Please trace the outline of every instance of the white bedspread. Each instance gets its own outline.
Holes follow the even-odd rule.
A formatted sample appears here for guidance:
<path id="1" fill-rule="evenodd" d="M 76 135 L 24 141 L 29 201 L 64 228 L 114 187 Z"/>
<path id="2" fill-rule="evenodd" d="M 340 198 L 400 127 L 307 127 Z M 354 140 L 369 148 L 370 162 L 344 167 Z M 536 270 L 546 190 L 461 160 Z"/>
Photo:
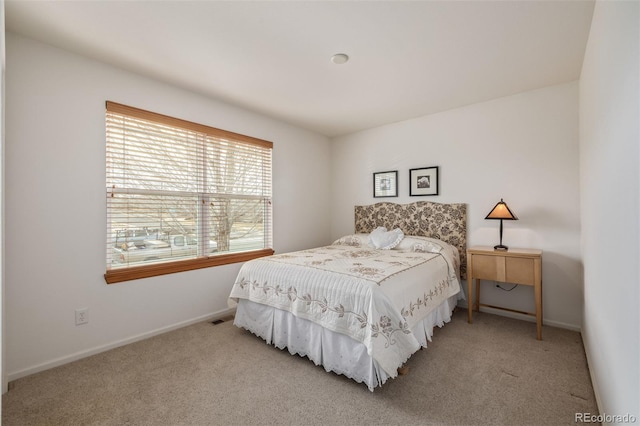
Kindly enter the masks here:
<path id="1" fill-rule="evenodd" d="M 262 258 L 245 263 L 241 269 L 230 294 L 231 300 L 245 299 L 291 312 L 295 316 L 312 321 L 330 330 L 347 335 L 365 345 L 369 354 L 391 378 L 397 376 L 397 370 L 420 346 L 410 329 L 446 299 L 460 292 L 460 286 L 455 270 L 457 250 L 444 250 L 440 253 L 426 253 L 407 250 L 376 250 L 366 247 L 356 247 L 345 245 L 332 245 L 324 247 Z"/>

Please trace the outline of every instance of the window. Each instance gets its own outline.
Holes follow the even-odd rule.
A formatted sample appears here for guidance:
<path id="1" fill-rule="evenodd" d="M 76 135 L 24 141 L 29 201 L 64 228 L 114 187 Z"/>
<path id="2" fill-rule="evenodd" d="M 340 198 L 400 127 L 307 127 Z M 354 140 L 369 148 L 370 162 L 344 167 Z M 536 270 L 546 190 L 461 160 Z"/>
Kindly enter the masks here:
<path id="1" fill-rule="evenodd" d="M 106 282 L 110 283 L 242 261 L 272 254 L 271 185 L 272 143 L 258 139 L 114 103 L 106 102 L 106 183 L 107 207 Z"/>

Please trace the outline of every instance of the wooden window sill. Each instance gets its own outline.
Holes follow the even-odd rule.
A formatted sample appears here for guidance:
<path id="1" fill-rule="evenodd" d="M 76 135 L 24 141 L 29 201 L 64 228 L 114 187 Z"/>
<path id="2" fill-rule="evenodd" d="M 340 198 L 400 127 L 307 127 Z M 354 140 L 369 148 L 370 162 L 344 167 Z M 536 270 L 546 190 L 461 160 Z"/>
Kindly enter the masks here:
<path id="1" fill-rule="evenodd" d="M 145 265 L 109 270 L 104 274 L 105 281 L 110 284 L 133 280 L 198 269 L 224 265 L 246 261 L 261 257 L 269 256 L 274 254 L 274 249 L 265 249 L 247 252 L 232 253 L 200 258 L 161 263 L 150 265 Z"/>

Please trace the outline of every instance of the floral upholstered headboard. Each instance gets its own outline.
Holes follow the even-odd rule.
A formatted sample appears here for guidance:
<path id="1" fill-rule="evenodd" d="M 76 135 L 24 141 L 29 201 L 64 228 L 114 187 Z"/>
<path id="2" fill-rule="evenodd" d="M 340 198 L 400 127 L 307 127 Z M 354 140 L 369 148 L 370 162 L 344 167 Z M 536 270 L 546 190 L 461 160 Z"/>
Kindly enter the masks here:
<path id="1" fill-rule="evenodd" d="M 385 202 L 364 206 L 355 206 L 355 233 L 369 233 L 378 227 L 382 226 L 388 229 L 400 228 L 406 235 L 425 236 L 439 239 L 456 247 L 459 251 L 461 265 L 460 270 L 460 279 L 466 279 L 467 264 L 466 259 L 466 204 L 460 203 L 447 204 L 421 201 L 408 204 L 400 204 Z"/>

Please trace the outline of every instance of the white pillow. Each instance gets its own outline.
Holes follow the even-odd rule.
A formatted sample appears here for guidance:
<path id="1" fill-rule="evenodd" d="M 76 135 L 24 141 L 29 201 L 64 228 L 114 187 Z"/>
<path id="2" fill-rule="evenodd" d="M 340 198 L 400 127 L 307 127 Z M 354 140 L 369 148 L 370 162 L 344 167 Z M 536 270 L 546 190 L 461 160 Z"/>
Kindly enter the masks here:
<path id="1" fill-rule="evenodd" d="M 337 240 L 333 242 L 333 245 L 345 245 L 359 247 L 367 245 L 368 241 L 369 234 L 352 234 L 344 236 Z"/>
<path id="2" fill-rule="evenodd" d="M 414 252 L 418 252 L 439 253 L 443 251 L 445 243 L 439 240 L 432 238 L 426 237 L 410 236 L 406 236 L 403 240 L 395 249 L 402 250 L 408 250 Z"/>
<path id="3" fill-rule="evenodd" d="M 387 231 L 386 227 L 379 227 L 369 234 L 369 244 L 377 249 L 382 249 L 386 250 L 391 249 L 398 245 L 404 237 L 404 233 L 398 228 L 391 231 Z"/>

